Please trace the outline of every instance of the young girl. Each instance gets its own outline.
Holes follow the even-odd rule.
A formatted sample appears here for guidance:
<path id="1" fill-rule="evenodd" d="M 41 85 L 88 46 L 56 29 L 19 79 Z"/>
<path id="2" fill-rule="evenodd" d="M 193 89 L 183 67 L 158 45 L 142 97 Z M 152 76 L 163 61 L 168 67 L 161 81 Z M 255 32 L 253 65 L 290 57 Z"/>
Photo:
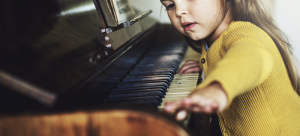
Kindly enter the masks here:
<path id="1" fill-rule="evenodd" d="M 199 72 L 202 70 L 205 76 L 203 82 L 195 88 L 190 96 L 181 100 L 170 102 L 165 105 L 165 112 L 178 112 L 177 119 L 183 119 L 187 112 L 195 112 L 218 113 L 220 127 L 223 135 L 249 135 L 262 136 L 269 135 L 273 136 L 278 135 L 300 135 L 300 87 L 297 88 L 298 80 L 298 75 L 292 61 L 292 57 L 291 47 L 282 36 L 280 31 L 273 22 L 272 18 L 267 14 L 262 6 L 264 4 L 258 0 L 161 0 L 161 2 L 166 8 L 170 19 L 173 25 L 184 35 L 191 46 L 198 50 L 201 54 L 200 62 L 200 68 L 196 61 L 190 61 L 181 68 L 179 73 Z"/>

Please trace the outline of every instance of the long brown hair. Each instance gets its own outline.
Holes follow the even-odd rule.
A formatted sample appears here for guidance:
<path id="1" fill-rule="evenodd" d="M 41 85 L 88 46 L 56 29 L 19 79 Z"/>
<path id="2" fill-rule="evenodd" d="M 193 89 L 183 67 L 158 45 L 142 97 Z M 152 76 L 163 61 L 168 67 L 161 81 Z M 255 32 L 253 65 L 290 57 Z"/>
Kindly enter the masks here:
<path id="1" fill-rule="evenodd" d="M 290 79 L 295 91 L 300 95 L 300 91 L 299 74 L 296 67 L 295 63 L 297 63 L 297 61 L 293 54 L 291 45 L 288 41 L 288 40 L 284 34 L 277 26 L 274 22 L 274 21 L 267 9 L 263 0 L 228 0 L 226 1 L 230 1 L 231 5 L 232 16 L 233 20 L 238 21 L 245 21 L 250 22 L 254 24 L 262 29 L 272 38 L 276 45 L 283 59 Z M 193 41 L 189 38 L 185 37 L 188 42 L 196 51 L 200 52 L 202 51 L 198 49 L 200 48 L 195 45 L 199 45 L 200 44 L 195 42 L 197 41 Z"/>
<path id="2" fill-rule="evenodd" d="M 293 54 L 291 45 L 282 31 L 278 28 L 273 19 L 267 10 L 265 5 L 264 4 L 261 0 L 230 0 L 232 9 L 232 14 L 233 20 L 238 21 L 247 21 L 252 23 L 264 30 L 273 40 L 275 43 L 284 61 L 286 69 L 287 69 L 289 76 L 290 79 L 295 91 L 300 95 L 300 86 L 298 79 L 299 79 L 299 75 L 295 64 L 297 61 Z M 292 62 L 295 61 L 294 63 Z"/>

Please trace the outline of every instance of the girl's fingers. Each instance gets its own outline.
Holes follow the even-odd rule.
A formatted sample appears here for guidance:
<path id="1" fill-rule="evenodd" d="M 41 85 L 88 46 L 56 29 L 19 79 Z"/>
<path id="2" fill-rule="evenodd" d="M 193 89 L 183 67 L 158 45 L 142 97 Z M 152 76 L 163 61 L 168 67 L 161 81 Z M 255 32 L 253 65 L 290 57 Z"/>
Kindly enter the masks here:
<path id="1" fill-rule="evenodd" d="M 172 102 L 166 102 L 165 105 L 164 111 L 168 113 L 172 112 L 174 108 L 174 106 Z"/>
<path id="2" fill-rule="evenodd" d="M 197 68 L 192 71 L 195 71 L 196 69 L 196 72 L 200 72 L 201 70 L 199 64 L 186 64 L 188 65 L 184 65 L 180 68 L 179 72 L 180 74 L 185 73 L 187 72 L 184 72 L 190 69 Z"/>
<path id="3" fill-rule="evenodd" d="M 194 67 L 198 65 L 196 64 L 185 64 L 179 69 L 179 73 L 183 73 L 183 72 L 191 67 Z"/>
<path id="4" fill-rule="evenodd" d="M 191 111 L 196 112 L 202 112 L 203 110 L 203 108 L 199 107 L 201 106 L 195 105 L 193 107 L 192 105 Z"/>
<path id="5" fill-rule="evenodd" d="M 198 67 L 193 67 L 182 72 L 184 74 L 193 73 L 197 73 L 201 71 L 201 68 L 197 66 Z"/>
<path id="6" fill-rule="evenodd" d="M 199 61 L 193 60 L 188 60 L 188 62 L 187 60 L 185 64 L 199 64 Z"/>
<path id="7" fill-rule="evenodd" d="M 175 111 L 182 110 L 190 111 L 192 106 L 192 104 L 189 99 L 188 97 L 183 99 L 170 102 L 166 102 L 164 110 L 165 110 L 165 112 L 171 113 Z"/>
<path id="8" fill-rule="evenodd" d="M 213 101 L 211 104 L 212 110 L 212 112 L 218 112 L 219 108 L 219 104 L 217 102 Z"/>
<path id="9" fill-rule="evenodd" d="M 192 103 L 191 99 L 188 97 L 186 98 L 185 98 L 182 100 L 184 105 L 191 105 Z"/>
<path id="10" fill-rule="evenodd" d="M 179 111 L 176 115 L 176 119 L 179 121 L 181 121 L 185 119 L 188 113 L 188 111 L 196 112 L 200 112 L 211 113 L 216 112 L 216 107 L 217 109 L 216 102 L 213 102 L 207 101 L 207 104 L 204 104 L 204 106 L 194 105 L 189 105 L 193 103 L 188 103 L 188 105 L 183 104 L 184 108 L 184 109 Z"/>
<path id="11" fill-rule="evenodd" d="M 189 60 L 180 68 L 179 73 L 183 73 L 181 72 L 186 70 L 184 69 L 188 69 L 190 67 L 199 66 L 199 61 L 191 60 Z"/>
<path id="12" fill-rule="evenodd" d="M 206 113 L 214 113 L 218 112 L 219 106 L 219 104 L 217 102 L 213 101 L 211 102 L 207 105 L 205 106 L 204 111 Z"/>
<path id="13" fill-rule="evenodd" d="M 165 110 L 165 112 L 171 113 L 179 109 L 182 109 L 183 105 L 182 107 L 182 100 L 175 100 L 177 101 L 167 102 L 166 102 L 164 110 Z"/>
<path id="14" fill-rule="evenodd" d="M 198 90 L 194 92 L 188 97 L 185 98 L 181 100 L 171 101 L 173 102 L 167 102 L 165 106 L 165 112 L 172 113 L 176 111 L 183 110 L 187 111 L 200 112 L 210 113 L 215 112 L 219 112 L 223 109 L 225 109 L 221 107 L 226 107 L 223 105 L 226 105 L 226 101 L 222 106 L 222 101 L 220 100 L 224 97 L 225 100 L 226 98 L 226 94 L 223 93 L 225 92 L 219 91 L 214 90 L 216 89 L 212 89 L 208 88 L 207 90 Z M 220 104 L 221 102 L 221 106 Z"/>
<path id="15" fill-rule="evenodd" d="M 190 97 L 186 97 L 188 98 L 183 99 L 183 104 L 184 108 L 190 111 L 197 112 L 201 112 L 205 111 L 203 109 L 205 105 L 205 103 L 202 99 L 198 99 L 201 97 L 196 98 Z"/>
<path id="16" fill-rule="evenodd" d="M 188 109 L 191 109 L 191 111 L 196 112 L 201 112 L 210 113 L 217 112 L 219 107 L 218 103 L 211 99 L 208 99 L 204 97 L 198 96 L 191 96 L 190 99 L 190 105 L 193 105 L 189 107 L 192 107 Z"/>

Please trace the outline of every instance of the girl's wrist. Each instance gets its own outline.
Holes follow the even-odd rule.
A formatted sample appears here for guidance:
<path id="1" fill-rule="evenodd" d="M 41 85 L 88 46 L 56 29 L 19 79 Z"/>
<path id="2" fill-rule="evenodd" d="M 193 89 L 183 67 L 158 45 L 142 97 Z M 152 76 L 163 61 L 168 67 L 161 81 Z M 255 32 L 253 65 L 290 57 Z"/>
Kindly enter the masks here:
<path id="1" fill-rule="evenodd" d="M 219 98 L 220 99 L 216 100 L 219 104 L 219 112 L 224 110 L 228 102 L 228 98 L 226 92 L 222 86 L 219 82 L 212 82 L 214 83 L 210 84 L 210 87 L 212 87 L 212 89 L 219 92 L 218 94 Z"/>
<path id="2" fill-rule="evenodd" d="M 208 101 L 213 101 L 218 103 L 217 113 L 218 112 L 220 112 L 224 110 L 228 102 L 227 94 L 222 86 L 219 82 L 213 82 L 208 86 L 202 89 L 197 90 L 191 95 L 199 95 L 205 98 L 210 100 Z"/>
<path id="3" fill-rule="evenodd" d="M 208 87 L 211 87 L 213 89 L 222 90 L 225 94 L 225 91 L 222 86 L 219 82 L 215 82 L 211 83 Z"/>

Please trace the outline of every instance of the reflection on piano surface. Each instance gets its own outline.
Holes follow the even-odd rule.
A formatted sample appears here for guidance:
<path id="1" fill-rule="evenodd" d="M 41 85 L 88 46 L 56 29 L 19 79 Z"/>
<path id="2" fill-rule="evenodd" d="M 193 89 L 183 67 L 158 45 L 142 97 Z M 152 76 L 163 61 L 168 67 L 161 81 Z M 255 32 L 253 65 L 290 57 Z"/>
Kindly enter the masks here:
<path id="1" fill-rule="evenodd" d="M 118 30 L 130 32 L 133 27 L 108 28 L 114 32 L 107 36 L 115 34 L 115 38 L 105 38 L 102 32 L 107 29 L 105 19 L 101 15 L 97 0 L 29 0 L 25 1 L 19 0 L 11 1 L 5 0 L 0 2 L 0 16 L 2 20 L 0 28 L 0 102 L 1 115 L 0 124 L 8 115 L 21 116 L 25 113 L 32 115 L 37 114 L 41 116 L 51 114 L 56 115 L 60 113 L 70 114 L 76 111 L 100 110 L 104 108 L 122 108 L 126 107 L 158 109 L 163 107 L 164 100 L 170 100 L 187 96 L 192 88 L 197 84 L 198 74 L 186 75 L 175 74 L 180 66 L 195 53 L 194 59 L 199 59 L 196 53 L 191 52 L 180 33 L 174 30 L 173 26 L 159 24 L 154 20 L 148 17 L 138 21 L 142 31 L 114 50 L 106 46 L 108 40 L 115 41 Z M 55 99 L 46 103 L 42 99 L 40 93 L 46 93 Z M 204 127 L 200 130 L 194 125 L 197 134 L 204 134 Z M 16 81 L 21 84 L 15 86 Z"/>

